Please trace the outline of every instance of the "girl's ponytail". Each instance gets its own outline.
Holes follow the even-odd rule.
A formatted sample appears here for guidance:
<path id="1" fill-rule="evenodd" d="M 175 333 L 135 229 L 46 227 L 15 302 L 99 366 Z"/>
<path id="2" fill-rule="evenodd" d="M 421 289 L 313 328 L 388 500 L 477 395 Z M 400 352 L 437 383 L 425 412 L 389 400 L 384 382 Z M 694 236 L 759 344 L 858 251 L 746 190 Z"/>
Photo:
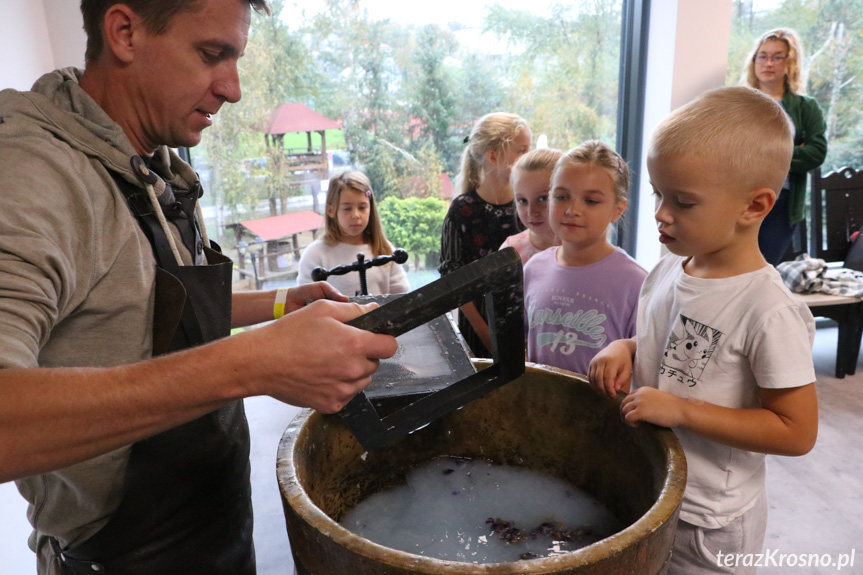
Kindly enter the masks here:
<path id="1" fill-rule="evenodd" d="M 474 159 L 471 153 L 470 145 L 462 153 L 460 174 L 458 180 L 458 193 L 463 194 L 476 189 L 480 183 L 480 163 Z"/>

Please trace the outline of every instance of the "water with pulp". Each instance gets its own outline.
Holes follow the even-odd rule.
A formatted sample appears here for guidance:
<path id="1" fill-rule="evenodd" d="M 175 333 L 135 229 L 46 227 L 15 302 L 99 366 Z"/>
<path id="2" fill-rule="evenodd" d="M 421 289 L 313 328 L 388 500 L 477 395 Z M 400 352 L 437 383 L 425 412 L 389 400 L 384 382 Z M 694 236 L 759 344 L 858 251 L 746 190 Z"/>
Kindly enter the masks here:
<path id="1" fill-rule="evenodd" d="M 408 471 L 405 484 L 374 494 L 361 502 L 344 517 L 341 524 L 358 535 L 389 548 L 445 560 L 476 563 L 508 562 L 553 555 L 573 551 L 619 531 L 622 527 L 611 512 L 587 493 L 560 479 L 537 471 L 494 464 L 488 461 L 441 457 Z"/>

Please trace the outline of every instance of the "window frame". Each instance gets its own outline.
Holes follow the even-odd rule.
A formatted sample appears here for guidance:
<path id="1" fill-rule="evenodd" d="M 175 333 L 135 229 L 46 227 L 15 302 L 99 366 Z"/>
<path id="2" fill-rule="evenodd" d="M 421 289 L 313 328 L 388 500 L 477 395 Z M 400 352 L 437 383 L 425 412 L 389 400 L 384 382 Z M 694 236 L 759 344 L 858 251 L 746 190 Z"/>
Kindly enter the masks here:
<path id="1" fill-rule="evenodd" d="M 634 258 L 637 246 L 640 178 L 640 170 L 642 158 L 645 111 L 645 96 L 649 34 L 649 18 L 651 6 L 651 0 L 623 0 L 623 7 L 621 37 L 616 148 L 630 168 L 630 182 L 627 209 L 624 213 L 617 227 L 617 244 Z"/>

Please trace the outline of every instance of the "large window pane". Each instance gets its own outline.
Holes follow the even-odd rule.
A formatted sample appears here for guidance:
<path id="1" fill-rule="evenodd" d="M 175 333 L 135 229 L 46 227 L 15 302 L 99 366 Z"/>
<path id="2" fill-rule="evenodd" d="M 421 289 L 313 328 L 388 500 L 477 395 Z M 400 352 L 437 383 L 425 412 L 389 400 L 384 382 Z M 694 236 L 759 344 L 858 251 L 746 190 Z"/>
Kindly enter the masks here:
<path id="1" fill-rule="evenodd" d="M 464 139 L 474 121 L 487 112 L 505 110 L 520 114 L 530 122 L 535 140 L 563 150 L 591 137 L 615 144 L 621 19 L 620 0 L 581 0 L 574 2 L 494 2 L 442 0 L 431 3 L 398 3 L 380 0 L 329 0 L 315 9 L 278 0 L 273 3 L 279 18 L 253 17 L 249 46 L 241 63 L 243 98 L 239 104 L 224 107 L 191 155 L 208 191 L 205 201 L 208 224 L 233 258 L 238 229 L 250 252 L 269 249 L 258 278 L 282 274 L 267 284 L 290 282 L 296 262 L 292 239 L 255 243 L 255 235 L 236 223 L 303 210 L 323 210 L 314 200 L 326 184 L 326 172 L 296 169 L 320 163 L 324 145 L 328 156 L 327 172 L 353 166 L 370 176 L 378 198 L 421 196 L 448 197 L 456 176 Z M 339 124 L 341 128 L 264 137 L 272 112 L 285 103 L 297 103 Z M 410 261 L 433 270 L 435 258 L 420 254 Z M 439 240 L 433 229 L 430 234 L 429 251 L 435 251 Z M 298 235 L 299 248 L 311 241 L 310 232 Z"/>
<path id="2" fill-rule="evenodd" d="M 797 31 L 804 45 L 806 80 L 806 93 L 816 99 L 821 107 L 827 124 L 828 155 L 821 169 L 826 172 L 844 166 L 863 167 L 863 118 L 863 93 L 860 88 L 863 75 L 863 53 L 860 42 L 863 31 L 863 4 L 858 0 L 736 0 L 729 53 L 727 80 L 730 85 L 740 82 L 743 65 L 755 42 L 765 32 L 776 27 L 787 27 Z"/>

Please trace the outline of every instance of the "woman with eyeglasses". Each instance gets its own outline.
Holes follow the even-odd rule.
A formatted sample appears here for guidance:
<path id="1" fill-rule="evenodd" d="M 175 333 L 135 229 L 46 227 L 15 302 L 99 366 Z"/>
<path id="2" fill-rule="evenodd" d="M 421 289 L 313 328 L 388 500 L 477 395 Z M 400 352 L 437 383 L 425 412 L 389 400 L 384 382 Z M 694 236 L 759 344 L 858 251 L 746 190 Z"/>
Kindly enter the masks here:
<path id="1" fill-rule="evenodd" d="M 759 234 L 759 245 L 766 260 L 774 265 L 781 262 L 801 221 L 805 220 L 806 173 L 818 167 L 823 163 L 827 152 L 826 125 L 822 112 L 815 99 L 804 95 L 805 90 L 802 69 L 804 59 L 802 45 L 796 32 L 786 28 L 778 28 L 767 32 L 760 37 L 746 62 L 742 81 L 752 87 L 760 90 L 781 103 L 794 125 L 794 149 L 789 174 L 774 207 L 762 223 Z"/>

